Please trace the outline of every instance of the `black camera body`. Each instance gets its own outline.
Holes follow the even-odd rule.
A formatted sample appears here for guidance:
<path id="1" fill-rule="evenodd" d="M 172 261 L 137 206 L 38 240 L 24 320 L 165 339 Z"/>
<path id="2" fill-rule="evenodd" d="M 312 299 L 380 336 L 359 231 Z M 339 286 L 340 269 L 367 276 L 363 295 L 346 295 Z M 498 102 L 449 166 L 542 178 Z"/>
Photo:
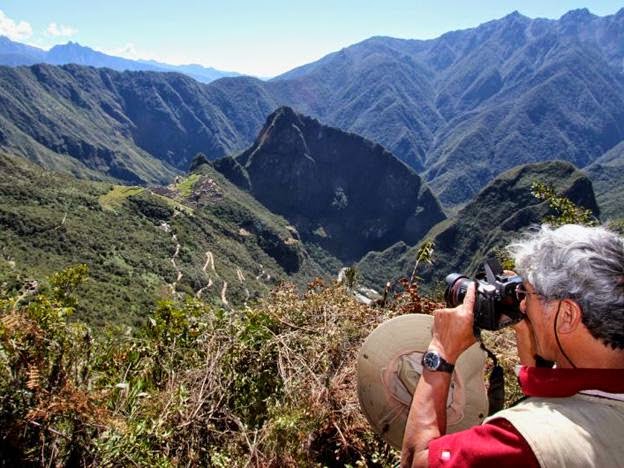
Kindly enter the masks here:
<path id="1" fill-rule="evenodd" d="M 482 330 L 498 330 L 518 322 L 523 319 L 523 314 L 520 310 L 520 304 L 516 295 L 516 289 L 523 281 L 520 276 L 504 276 L 502 267 L 496 259 L 487 259 L 483 265 L 484 271 L 476 276 L 474 281 L 465 275 L 454 273 L 449 274 L 446 278 L 447 287 L 445 291 L 445 300 L 448 307 L 456 307 L 462 303 L 470 283 L 475 281 L 477 287 L 474 311 L 474 320 L 475 336 Z"/>

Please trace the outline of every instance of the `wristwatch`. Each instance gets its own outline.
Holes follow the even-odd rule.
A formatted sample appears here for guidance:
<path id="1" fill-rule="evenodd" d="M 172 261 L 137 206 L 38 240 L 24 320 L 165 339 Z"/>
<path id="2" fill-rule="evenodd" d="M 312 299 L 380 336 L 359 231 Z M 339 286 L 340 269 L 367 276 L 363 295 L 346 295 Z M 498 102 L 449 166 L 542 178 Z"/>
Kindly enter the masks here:
<path id="1" fill-rule="evenodd" d="M 452 374 L 455 366 L 447 362 L 437 351 L 429 350 L 423 355 L 421 363 L 424 368 L 433 371 L 438 371 L 450 373 Z"/>

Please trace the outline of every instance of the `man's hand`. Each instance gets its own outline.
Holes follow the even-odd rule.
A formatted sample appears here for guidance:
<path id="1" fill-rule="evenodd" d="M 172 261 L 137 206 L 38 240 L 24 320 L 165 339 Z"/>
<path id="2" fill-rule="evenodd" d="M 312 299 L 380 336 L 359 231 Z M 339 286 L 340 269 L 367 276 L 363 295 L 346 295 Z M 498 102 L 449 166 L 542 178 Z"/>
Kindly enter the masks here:
<path id="1" fill-rule="evenodd" d="M 442 357 L 450 363 L 455 364 L 459 356 L 476 341 L 473 330 L 474 318 L 474 308 L 476 297 L 476 286 L 473 281 L 469 286 L 462 304 L 455 308 L 437 309 L 434 313 L 433 338 L 429 348 L 436 350 L 440 353 Z"/>
<path id="2" fill-rule="evenodd" d="M 401 457 L 401 467 L 427 466 L 428 452 L 428 445 L 430 441 L 443 435 L 446 430 L 446 405 L 451 377 L 450 373 L 430 371 L 425 369 L 418 382 L 411 405 L 405 429 Z M 455 364 L 460 354 L 473 344 L 476 340 L 473 333 L 474 316 L 473 311 L 476 296 L 475 285 L 473 282 L 469 287 L 462 305 L 452 309 L 442 309 L 434 311 L 433 339 L 428 349 L 436 349 L 450 364 Z"/>

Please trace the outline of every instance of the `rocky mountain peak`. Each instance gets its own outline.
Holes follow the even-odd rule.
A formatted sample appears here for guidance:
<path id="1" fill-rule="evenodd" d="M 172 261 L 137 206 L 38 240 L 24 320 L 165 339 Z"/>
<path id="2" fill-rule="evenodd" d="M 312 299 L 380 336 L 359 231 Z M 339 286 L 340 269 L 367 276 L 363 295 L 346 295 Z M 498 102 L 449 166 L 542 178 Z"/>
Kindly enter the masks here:
<path id="1" fill-rule="evenodd" d="M 316 243 L 333 255 L 346 262 L 357 260 L 368 251 L 384 248 L 399 240 L 415 244 L 433 224 L 445 217 L 437 200 L 416 173 L 381 146 L 359 136 L 326 126 L 314 119 L 297 113 L 288 107 L 280 107 L 268 117 L 254 144 L 239 156 L 215 161 L 215 167 L 226 175 L 231 181 L 248 190 L 269 209 L 284 216 L 295 226 L 305 241 Z"/>
<path id="2" fill-rule="evenodd" d="M 579 9 L 571 10 L 564 14 L 560 19 L 561 23 L 572 22 L 585 22 L 597 17 L 591 13 L 587 8 L 581 8 Z"/>
<path id="3" fill-rule="evenodd" d="M 301 121 L 298 114 L 291 108 L 287 106 L 282 106 L 268 116 L 265 123 L 258 136 L 255 145 L 259 147 L 263 147 L 268 144 L 278 142 L 283 146 L 285 140 L 292 143 L 297 142 L 303 143 L 299 137 L 300 129 L 305 126 Z M 292 145 L 287 149 L 292 153 L 293 146 Z M 305 150 L 303 147 L 299 149 Z"/>
<path id="4" fill-rule="evenodd" d="M 503 18 L 502 19 L 507 21 L 528 20 L 530 19 L 523 15 L 517 10 L 514 10 L 514 11 L 507 15 Z"/>

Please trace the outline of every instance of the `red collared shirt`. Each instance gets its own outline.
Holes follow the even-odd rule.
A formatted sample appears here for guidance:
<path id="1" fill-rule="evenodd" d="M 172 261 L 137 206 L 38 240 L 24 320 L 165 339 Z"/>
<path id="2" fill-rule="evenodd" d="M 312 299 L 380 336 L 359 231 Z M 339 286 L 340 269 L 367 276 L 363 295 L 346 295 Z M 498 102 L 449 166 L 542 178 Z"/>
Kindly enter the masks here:
<path id="1" fill-rule="evenodd" d="M 539 465 L 533 452 L 526 441 L 511 423 L 501 418 L 464 431 L 440 437 L 429 442 L 429 467 L 443 466 L 448 467 L 538 467 Z M 568 397 L 585 390 L 597 390 L 609 393 L 624 393 L 624 369 L 557 369 L 529 367 L 522 367 L 518 377 L 523 392 L 526 396 L 541 397 Z"/>

